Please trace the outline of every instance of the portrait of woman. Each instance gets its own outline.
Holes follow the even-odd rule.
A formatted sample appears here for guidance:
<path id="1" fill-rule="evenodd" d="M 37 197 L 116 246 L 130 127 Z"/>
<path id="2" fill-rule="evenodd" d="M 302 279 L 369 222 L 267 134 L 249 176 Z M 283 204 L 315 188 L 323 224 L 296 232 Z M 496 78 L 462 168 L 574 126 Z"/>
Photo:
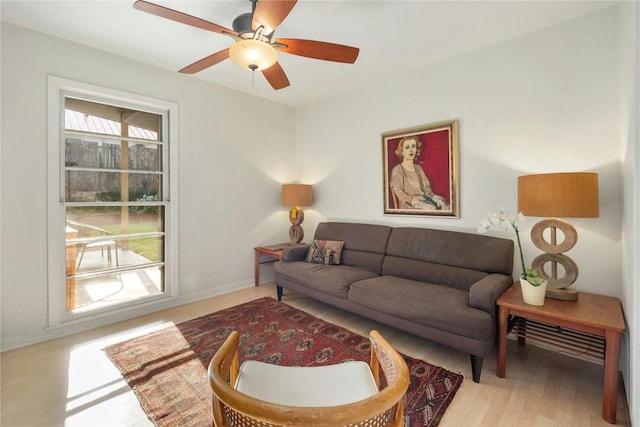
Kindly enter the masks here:
<path id="1" fill-rule="evenodd" d="M 416 215 L 457 216 L 457 121 L 453 121 L 429 126 L 424 128 L 393 132 L 383 134 L 385 213 L 390 213 Z"/>
<path id="2" fill-rule="evenodd" d="M 440 195 L 434 193 L 429 179 L 420 165 L 415 162 L 417 156 L 421 147 L 421 144 L 416 136 L 408 136 L 403 138 L 398 142 L 395 154 L 403 161 L 394 167 L 391 172 L 390 187 L 393 194 L 394 204 L 399 209 L 407 208 L 437 210 L 447 210 L 449 205 L 446 199 Z"/>

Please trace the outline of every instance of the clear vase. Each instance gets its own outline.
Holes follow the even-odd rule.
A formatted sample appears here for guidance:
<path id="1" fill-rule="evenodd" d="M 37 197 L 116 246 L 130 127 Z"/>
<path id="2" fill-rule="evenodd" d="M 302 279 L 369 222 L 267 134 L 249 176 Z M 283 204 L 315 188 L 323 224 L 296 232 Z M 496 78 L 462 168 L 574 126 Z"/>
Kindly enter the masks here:
<path id="1" fill-rule="evenodd" d="M 544 305 L 545 296 L 548 282 L 545 279 L 540 286 L 535 286 L 530 283 L 525 279 L 521 278 L 520 281 L 522 294 L 524 303 L 531 305 L 538 306 Z"/>

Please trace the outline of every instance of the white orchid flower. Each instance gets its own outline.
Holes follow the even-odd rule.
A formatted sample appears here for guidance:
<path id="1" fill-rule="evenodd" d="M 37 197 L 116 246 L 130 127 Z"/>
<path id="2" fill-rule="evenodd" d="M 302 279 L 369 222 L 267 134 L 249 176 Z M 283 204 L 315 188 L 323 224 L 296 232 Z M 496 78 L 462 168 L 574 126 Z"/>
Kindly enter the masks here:
<path id="1" fill-rule="evenodd" d="M 521 244 L 519 236 L 519 229 L 517 223 L 524 220 L 524 216 L 521 211 L 515 216 L 503 208 L 495 212 L 488 213 L 481 221 L 477 229 L 478 233 L 485 233 L 490 229 L 494 229 L 507 232 L 514 231 L 516 235 L 516 239 L 519 251 L 522 268 L 522 277 L 527 279 L 530 274 L 533 276 L 534 271 L 526 268 Z"/>

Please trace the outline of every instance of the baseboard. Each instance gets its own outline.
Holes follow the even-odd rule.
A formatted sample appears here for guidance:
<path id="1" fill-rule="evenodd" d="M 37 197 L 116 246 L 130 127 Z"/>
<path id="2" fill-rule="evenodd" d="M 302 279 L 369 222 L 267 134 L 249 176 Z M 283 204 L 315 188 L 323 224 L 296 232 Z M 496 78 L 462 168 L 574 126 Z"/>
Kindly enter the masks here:
<path id="1" fill-rule="evenodd" d="M 98 314 L 94 316 L 71 320 L 52 327 L 46 327 L 42 333 L 9 337 L 3 337 L 0 343 L 0 351 L 3 352 L 55 339 L 124 321 L 209 298 L 254 286 L 253 279 L 230 284 L 196 293 L 153 301 Z"/>

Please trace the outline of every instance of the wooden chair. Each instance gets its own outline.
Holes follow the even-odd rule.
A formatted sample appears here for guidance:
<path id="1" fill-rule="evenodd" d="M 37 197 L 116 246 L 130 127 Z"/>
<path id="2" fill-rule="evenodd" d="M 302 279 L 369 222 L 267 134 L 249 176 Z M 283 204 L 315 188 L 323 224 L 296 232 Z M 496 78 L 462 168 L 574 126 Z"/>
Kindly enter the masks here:
<path id="1" fill-rule="evenodd" d="M 370 363 L 352 361 L 333 365 L 312 367 L 287 367 L 253 361 L 244 362 L 239 368 L 238 346 L 239 334 L 234 330 L 211 360 L 208 371 L 213 394 L 212 401 L 214 425 L 218 427 L 249 426 L 253 427 L 276 426 L 364 426 L 368 427 L 389 426 L 400 427 L 403 422 L 403 398 L 409 383 L 409 370 L 402 356 L 376 331 L 370 331 L 371 349 Z M 380 390 L 380 368 L 381 367 L 388 385 Z"/>

